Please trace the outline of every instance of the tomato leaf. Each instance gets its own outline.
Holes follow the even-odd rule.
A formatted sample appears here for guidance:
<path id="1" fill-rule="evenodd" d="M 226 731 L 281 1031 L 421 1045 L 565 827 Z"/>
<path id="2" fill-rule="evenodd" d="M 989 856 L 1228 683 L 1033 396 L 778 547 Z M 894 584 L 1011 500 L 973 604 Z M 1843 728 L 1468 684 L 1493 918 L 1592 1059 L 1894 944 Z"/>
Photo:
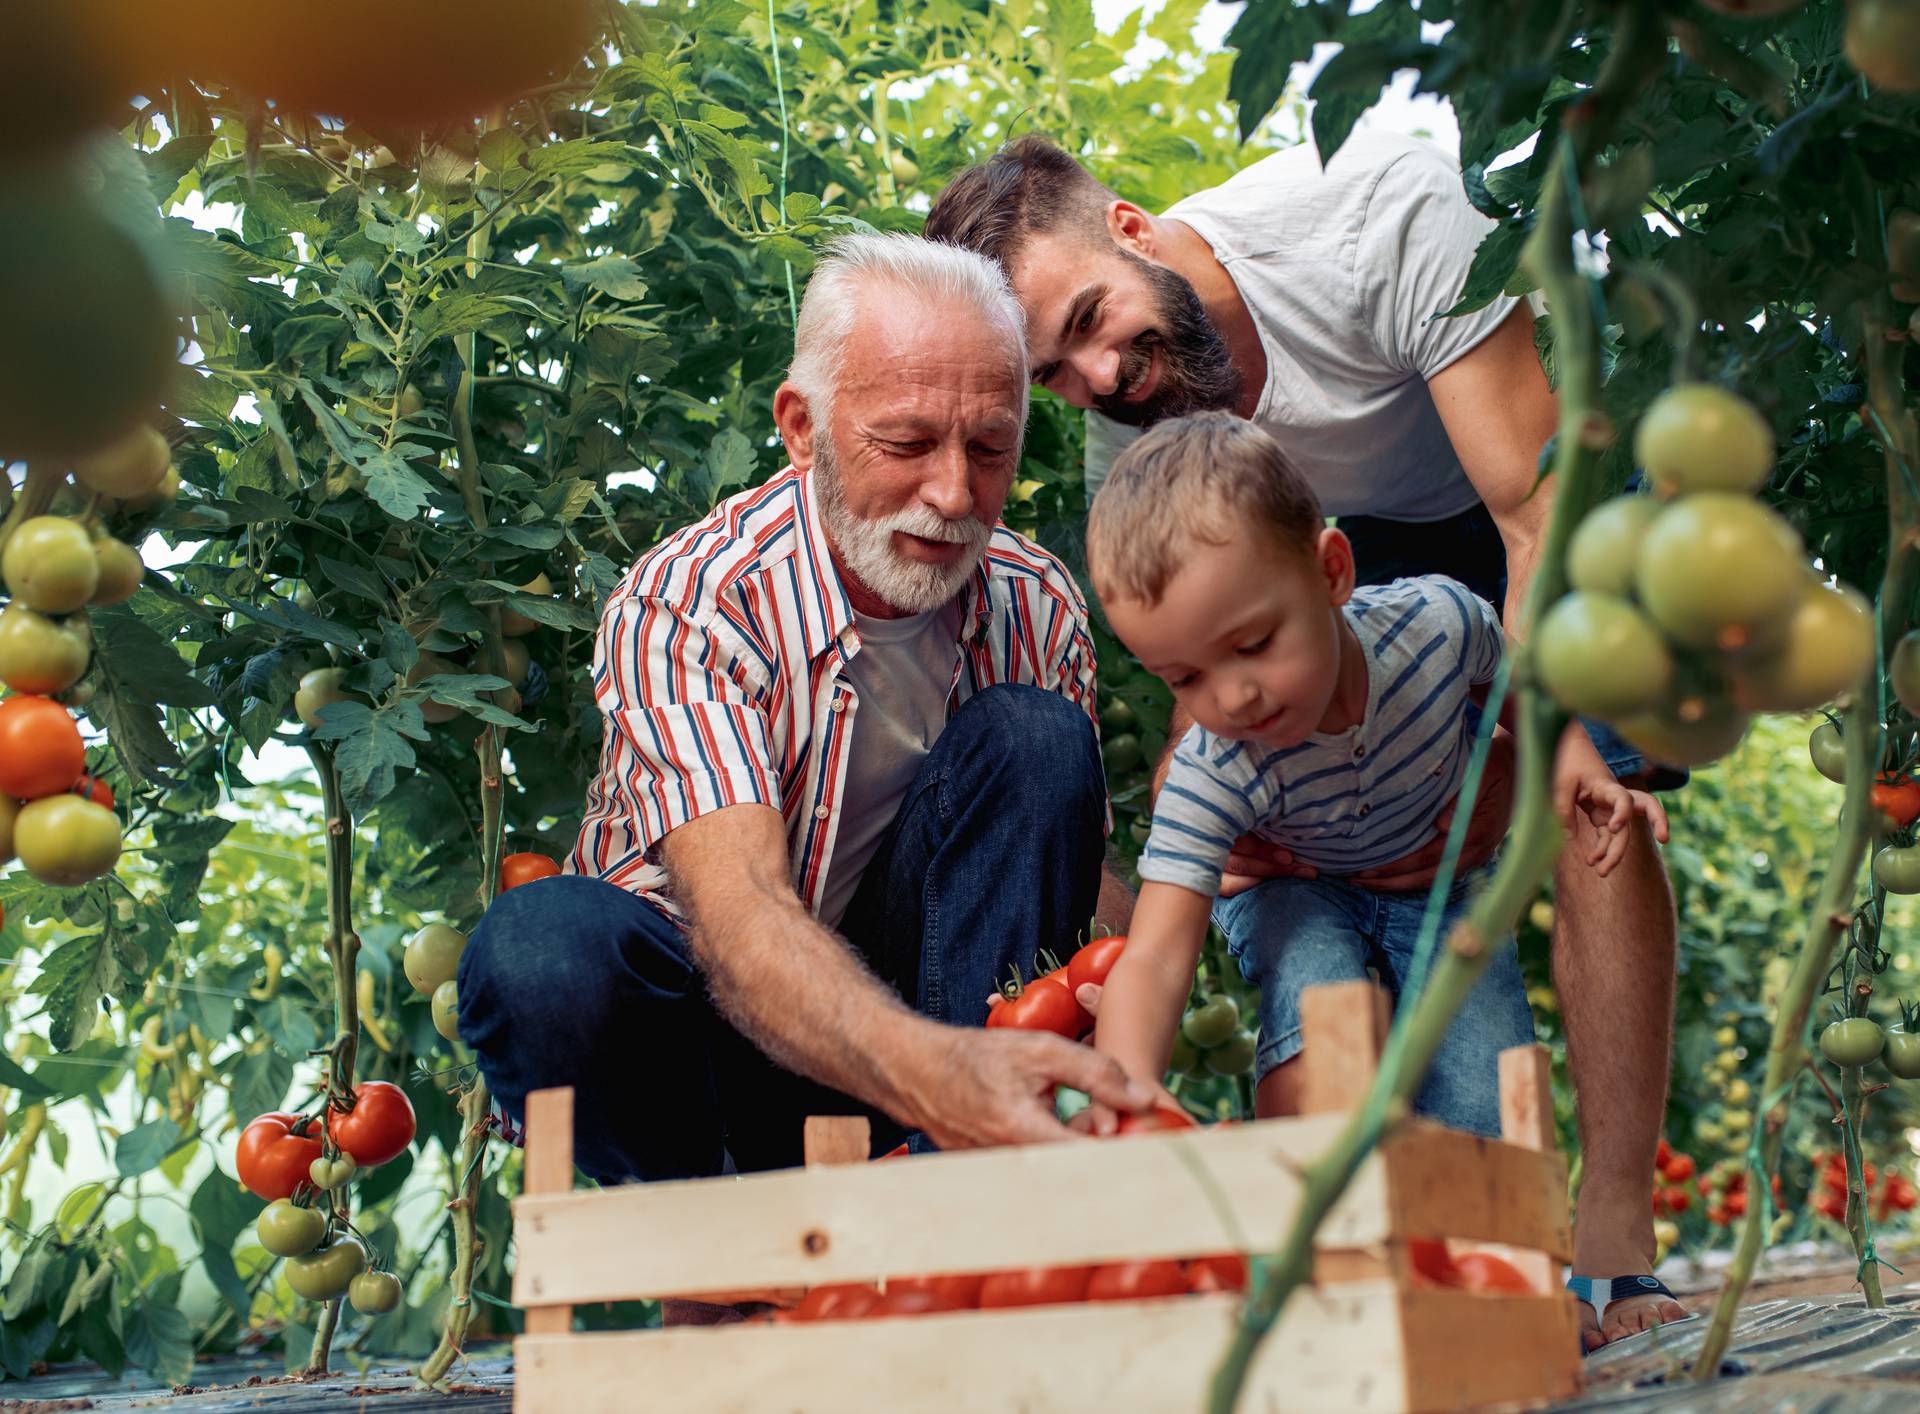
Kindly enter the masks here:
<path id="1" fill-rule="evenodd" d="M 258 1115 L 278 1110 L 294 1078 L 294 1062 L 280 1047 L 270 1047 L 255 1054 L 243 1055 L 235 1064 L 231 1073 L 232 1113 L 242 1128 Z M 299 1053 L 304 1058 L 304 1046 Z"/>
<path id="2" fill-rule="evenodd" d="M 145 971 L 146 955 L 130 935 L 111 928 L 104 932 L 90 933 L 68 940 L 46 956 L 27 992 L 45 996 L 42 1013 L 49 1018 L 48 1038 L 58 1052 L 76 1050 L 90 1035 L 101 998 L 112 995 L 125 1000 Z"/>
<path id="3" fill-rule="evenodd" d="M 179 1142 L 183 1130 L 173 1119 L 162 1117 L 142 1124 L 124 1133 L 115 1144 L 114 1161 L 116 1171 L 124 1177 L 136 1177 L 157 1167 Z"/>
<path id="4" fill-rule="evenodd" d="M 147 1370 L 164 1383 L 175 1385 L 187 1383 L 191 1379 L 194 1363 L 194 1351 L 190 1328 L 186 1316 L 173 1306 L 155 1300 L 141 1300 L 126 1319 L 125 1351 L 129 1361 Z"/>

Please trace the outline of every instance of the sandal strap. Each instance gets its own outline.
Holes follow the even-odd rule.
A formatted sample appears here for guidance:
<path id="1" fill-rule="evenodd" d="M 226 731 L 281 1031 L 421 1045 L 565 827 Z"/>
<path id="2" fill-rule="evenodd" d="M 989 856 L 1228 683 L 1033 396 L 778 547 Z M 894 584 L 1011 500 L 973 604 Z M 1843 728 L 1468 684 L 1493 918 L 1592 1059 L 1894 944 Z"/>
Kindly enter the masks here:
<path id="1" fill-rule="evenodd" d="M 1596 1321 L 1603 1323 L 1606 1310 L 1615 1303 L 1637 1297 L 1652 1295 L 1674 1299 L 1672 1291 L 1658 1278 L 1651 1275 L 1624 1275 L 1611 1278 L 1573 1275 L 1567 1279 L 1566 1288 L 1595 1310 Z"/>

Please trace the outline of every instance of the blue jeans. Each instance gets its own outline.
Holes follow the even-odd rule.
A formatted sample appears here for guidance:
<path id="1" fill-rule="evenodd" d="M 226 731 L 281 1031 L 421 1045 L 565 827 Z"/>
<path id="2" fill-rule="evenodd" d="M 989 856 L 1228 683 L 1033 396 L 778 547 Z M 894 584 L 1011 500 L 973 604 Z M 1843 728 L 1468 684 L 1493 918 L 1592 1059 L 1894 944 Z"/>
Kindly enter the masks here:
<path id="1" fill-rule="evenodd" d="M 655 904 L 597 878 L 563 874 L 498 896 L 473 933 L 459 966 L 459 1029 L 506 1114 L 518 1125 L 529 1091 L 558 1085 L 575 1088 L 575 1162 L 599 1182 L 703 1176 L 793 1166 L 802 1160 L 802 1123 L 808 1114 L 866 1114 L 874 1123 L 874 1151 L 885 1152 L 906 1136 L 900 1124 L 839 1092 L 779 1067 L 722 1017 L 711 999 L 684 930 Z M 999 685 L 975 694 L 952 715 L 916 775 L 849 908 L 840 933 L 880 979 L 929 1018 L 962 1026 L 983 1025 L 990 991 L 1015 963 L 1030 976 L 1037 948 L 1067 956 L 1094 911 L 1104 841 L 1105 783 L 1095 735 L 1087 714 L 1059 695 L 1028 686 Z"/>
<path id="2" fill-rule="evenodd" d="M 1465 512 L 1437 522 L 1404 522 L 1369 516 L 1342 516 L 1337 523 L 1353 545 L 1360 584 L 1384 584 L 1400 577 L 1441 573 L 1457 580 L 1499 610 L 1503 609 L 1507 584 L 1505 546 L 1491 515 L 1482 504 Z M 1690 775 L 1683 769 L 1649 763 L 1643 754 L 1602 721 L 1580 719 L 1602 761 L 1617 779 L 1630 780 L 1645 776 L 1648 790 L 1671 790 L 1685 785 Z"/>
<path id="3" fill-rule="evenodd" d="M 1273 879 L 1214 905 L 1214 915 L 1243 974 L 1260 992 L 1260 1036 L 1256 1072 L 1259 1078 L 1302 1051 L 1299 1000 L 1302 989 L 1319 983 L 1365 979 L 1370 966 L 1398 1001 L 1411 966 L 1427 895 L 1375 892 L 1334 877 L 1314 879 Z M 1417 1111 L 1452 1127 L 1491 1136 L 1500 1133 L 1498 1058 L 1501 1051 L 1534 1040 L 1531 1014 L 1511 935 L 1501 940 L 1440 1045 L 1415 1105 Z M 1469 898 L 1491 872 L 1490 865 L 1456 880 L 1447 901 L 1433 955 L 1437 959 L 1448 929 L 1466 912 Z"/>

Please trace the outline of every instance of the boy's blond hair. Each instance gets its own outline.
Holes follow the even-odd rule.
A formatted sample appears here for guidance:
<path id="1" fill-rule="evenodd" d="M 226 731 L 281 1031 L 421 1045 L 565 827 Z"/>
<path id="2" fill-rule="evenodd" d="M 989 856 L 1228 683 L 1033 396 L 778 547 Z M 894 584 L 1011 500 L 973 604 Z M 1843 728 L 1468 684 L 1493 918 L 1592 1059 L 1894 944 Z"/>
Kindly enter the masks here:
<path id="1" fill-rule="evenodd" d="M 1249 421 L 1224 412 L 1204 412 L 1159 423 L 1121 454 L 1090 507 L 1087 535 L 1088 566 L 1096 590 L 1103 600 L 1117 596 L 1151 605 L 1159 601 L 1186 553 L 1196 544 L 1222 545 L 1251 530 L 1266 533 L 1281 548 L 1310 554 L 1325 521 L 1316 496 L 1271 436 Z"/>

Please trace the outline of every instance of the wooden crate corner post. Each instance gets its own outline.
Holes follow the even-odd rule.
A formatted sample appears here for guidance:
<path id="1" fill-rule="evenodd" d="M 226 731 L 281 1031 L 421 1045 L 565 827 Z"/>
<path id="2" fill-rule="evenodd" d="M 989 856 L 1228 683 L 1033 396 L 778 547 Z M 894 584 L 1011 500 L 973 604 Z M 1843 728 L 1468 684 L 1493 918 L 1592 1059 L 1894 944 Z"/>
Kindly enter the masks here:
<path id="1" fill-rule="evenodd" d="M 1537 1042 L 1511 1048 L 1500 1054 L 1498 1067 L 1502 1138 L 1510 1144 L 1544 1153 L 1553 1153 L 1557 1148 L 1551 1087 L 1551 1058 L 1547 1047 Z M 1546 1252 L 1513 1250 L 1510 1259 L 1538 1293 L 1549 1295 L 1560 1293 L 1557 1258 Z"/>
<path id="2" fill-rule="evenodd" d="M 527 1196 L 570 1192 L 573 1179 L 573 1129 L 574 1091 L 567 1087 L 534 1091 L 528 1095 L 526 1110 L 527 1133 L 523 1191 Z M 526 1335 L 566 1335 L 572 1330 L 572 1308 L 571 1304 L 528 1306 L 525 1313 Z"/>

